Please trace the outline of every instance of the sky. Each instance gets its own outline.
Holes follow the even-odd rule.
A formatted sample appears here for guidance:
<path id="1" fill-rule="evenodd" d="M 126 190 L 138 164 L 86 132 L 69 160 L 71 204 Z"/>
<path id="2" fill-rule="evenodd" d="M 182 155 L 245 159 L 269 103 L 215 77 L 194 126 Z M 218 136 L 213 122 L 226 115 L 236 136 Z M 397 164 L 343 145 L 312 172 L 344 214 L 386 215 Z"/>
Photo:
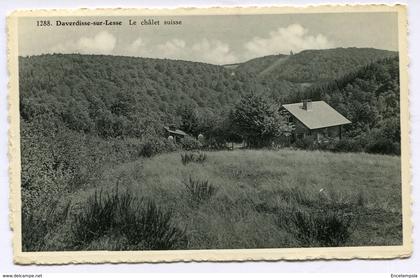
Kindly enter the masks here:
<path id="1" fill-rule="evenodd" d="M 72 53 L 118 55 L 157 58 L 179 59 L 217 64 L 228 64 L 241 62 L 258 57 L 275 54 L 287 54 L 291 51 L 296 53 L 306 49 L 324 49 L 340 47 L 368 47 L 398 51 L 398 33 L 397 14 L 390 12 L 372 13 L 281 14 L 263 15 L 207 15 L 173 16 L 89 17 L 41 18 L 50 20 L 55 26 L 56 20 L 67 21 L 123 21 L 123 26 L 91 26 L 77 27 L 59 26 L 37 27 L 36 22 L 40 18 L 22 18 L 19 22 L 19 55 L 24 56 L 52 53 Z M 159 21 L 159 26 L 143 25 L 138 24 L 143 20 Z M 164 20 L 182 21 L 182 25 L 163 25 Z M 137 25 L 127 25 L 130 20 L 137 21 Z"/>

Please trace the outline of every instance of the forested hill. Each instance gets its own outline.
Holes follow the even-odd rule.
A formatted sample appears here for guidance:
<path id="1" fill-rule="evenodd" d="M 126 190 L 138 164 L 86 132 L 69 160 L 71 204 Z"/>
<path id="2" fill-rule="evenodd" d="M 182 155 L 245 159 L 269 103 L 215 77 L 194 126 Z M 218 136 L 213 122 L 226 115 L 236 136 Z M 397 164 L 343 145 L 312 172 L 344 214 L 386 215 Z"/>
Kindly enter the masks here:
<path id="1" fill-rule="evenodd" d="M 397 52 L 368 48 L 335 48 L 337 49 L 315 50 L 305 50 L 299 53 L 292 55 L 272 55 L 253 59 L 247 62 L 238 65 L 236 70 L 241 72 L 245 71 L 254 73 L 267 82 L 274 79 L 286 80 L 299 83 L 310 83 L 334 79 L 339 77 L 360 67 L 380 59 L 397 56 Z"/>
<path id="2" fill-rule="evenodd" d="M 233 75 L 224 67 L 200 63 L 170 60 L 126 57 L 87 55 L 68 55 L 57 54 L 19 58 L 21 115 L 24 120 L 29 120 L 39 114 L 50 113 L 60 118 L 73 129 L 97 133 L 105 137 L 125 135 L 138 136 L 140 131 L 152 122 L 162 124 L 178 124 L 176 116 L 180 106 L 190 105 L 199 109 L 204 113 L 219 113 L 226 110 L 244 94 L 251 92 L 264 92 L 264 87 L 259 84 L 251 74 L 243 72 Z"/>
<path id="3" fill-rule="evenodd" d="M 348 136 L 353 138 L 357 137 L 362 140 L 368 140 L 362 137 L 368 134 L 376 138 L 376 142 L 382 141 L 383 145 L 392 148 L 393 144 L 397 149 L 400 141 L 400 97 L 399 74 L 399 61 L 397 57 L 385 59 L 375 62 L 363 67 L 356 71 L 348 73 L 340 78 L 332 81 L 321 83 L 307 90 L 304 97 L 324 100 L 331 105 L 350 120 L 353 124 L 347 127 Z"/>
<path id="4" fill-rule="evenodd" d="M 255 74 L 259 74 L 268 68 L 276 62 L 277 60 L 288 57 L 288 55 L 278 54 L 280 55 L 270 55 L 262 57 L 255 58 L 250 60 L 243 63 L 237 64 L 236 70 L 241 71 L 250 72 Z"/>
<path id="5" fill-rule="evenodd" d="M 250 93 L 266 95 L 282 103 L 298 101 L 307 89 L 301 82 L 316 82 L 324 80 L 334 80 L 335 76 L 354 73 L 368 64 L 396 54 L 392 52 L 372 49 L 352 49 L 309 50 L 293 55 L 276 55 L 255 59 L 233 68 L 201 63 L 174 60 L 95 55 L 61 54 L 21 57 L 19 61 L 20 77 L 20 112 L 23 120 L 29 122 L 41 115 L 48 115 L 48 119 L 55 119 L 72 130 L 106 137 L 140 137 L 149 129 L 160 130 L 163 125 L 172 124 L 181 126 L 183 110 L 196 110 L 203 122 L 215 121 L 228 112 L 241 96 Z M 338 105 L 352 107 L 353 98 L 347 97 L 337 104 L 333 96 L 336 91 L 325 93 Z M 383 83 L 377 76 L 362 77 L 379 86 Z M 383 105 L 383 99 L 369 103 L 374 106 Z M 270 64 L 272 59 L 281 61 L 281 67 L 278 63 Z M 391 74 L 394 84 L 397 77 Z M 380 71 L 386 74 L 387 68 Z M 366 91 L 366 97 L 372 92 Z M 359 102 L 365 102 L 364 96 Z M 255 71 L 247 70 L 248 66 Z M 261 70 L 265 74 L 261 78 Z M 393 93 L 398 94 L 394 87 Z"/>

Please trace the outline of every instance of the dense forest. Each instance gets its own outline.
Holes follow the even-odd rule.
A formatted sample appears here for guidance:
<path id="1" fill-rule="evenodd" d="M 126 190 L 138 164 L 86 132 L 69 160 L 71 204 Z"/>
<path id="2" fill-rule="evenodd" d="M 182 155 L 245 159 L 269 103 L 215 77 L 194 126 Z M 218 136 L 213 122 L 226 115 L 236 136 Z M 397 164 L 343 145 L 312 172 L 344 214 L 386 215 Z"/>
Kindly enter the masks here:
<path id="1" fill-rule="evenodd" d="M 347 73 L 355 70 L 359 67 L 384 58 L 396 56 L 396 52 L 375 49 L 371 48 L 335 48 L 337 49 L 319 50 L 305 50 L 297 54 L 285 55 L 272 55 L 254 59 L 239 65 L 237 70 L 258 73 L 264 72 L 270 65 L 275 65 L 271 70 L 261 77 L 268 80 L 273 79 L 280 79 L 300 83 L 310 83 L 334 79 L 338 78 Z M 276 64 L 274 63 L 279 60 L 281 61 Z"/>
<path id="2" fill-rule="evenodd" d="M 151 122 L 180 125 L 175 113 L 181 106 L 192 106 L 204 113 L 218 112 L 227 108 L 245 93 L 264 90 L 248 73 L 238 73 L 232 76 L 230 72 L 221 67 L 206 64 L 180 61 L 106 56 L 57 55 L 47 55 L 43 56 L 20 58 L 20 95 L 21 115 L 24 121 L 29 121 L 40 114 L 50 113 L 71 129 L 105 137 L 133 136 L 140 137 L 145 129 L 151 128 Z"/>
<path id="3" fill-rule="evenodd" d="M 399 62 L 397 57 L 381 59 L 380 60 L 369 64 L 355 71 L 348 73 L 340 78 L 330 81 L 314 85 L 304 92 L 302 97 L 324 100 L 332 106 L 353 123 L 345 128 L 346 134 L 347 142 L 353 142 L 351 150 L 363 150 L 371 152 L 398 154 L 400 153 L 400 111 Z"/>
<path id="4" fill-rule="evenodd" d="M 180 61 L 140 58 L 85 55 L 48 55 L 20 58 L 20 107 L 22 120 L 29 122 L 41 115 L 49 114 L 53 118 L 61 122 L 69 129 L 106 138 L 141 137 L 147 132 L 159 132 L 163 126 L 172 124 L 179 127 L 183 125 L 182 116 L 192 111 L 205 122 L 217 120 L 220 116 L 227 115 L 234 104 L 243 96 L 250 93 L 264 95 L 280 104 L 300 101 L 302 96 L 323 88 L 322 98 L 335 107 L 340 106 L 340 112 L 353 109 L 349 102 L 356 101 L 365 105 L 373 106 L 375 111 L 378 105 L 396 107 L 389 101 L 383 105 L 385 95 L 380 94 L 384 90 L 396 92 L 398 84 L 398 60 L 374 62 L 396 53 L 379 50 L 349 48 L 351 49 L 311 50 L 288 56 L 281 55 L 280 59 L 286 59 L 281 66 L 276 64 L 277 55 L 251 60 L 232 69 L 208 64 Z M 348 83 L 353 83 L 354 79 L 366 81 L 370 86 L 357 84 L 352 90 L 360 92 L 341 100 L 338 91 L 343 90 Z M 321 98 L 321 93 L 313 93 L 314 99 Z M 340 88 L 333 88 L 328 82 L 332 84 L 340 83 Z M 353 115 L 350 120 L 360 122 Z M 369 93 L 379 90 L 375 95 Z M 370 98 L 367 104 L 366 94 Z M 293 78 L 293 74 L 300 78 Z"/>
<path id="5" fill-rule="evenodd" d="M 30 226 L 35 225 L 32 212 L 44 208 L 41 204 L 53 200 L 52 196 L 76 190 L 81 187 L 98 183 L 106 166 L 179 149 L 194 149 L 204 145 L 194 138 L 200 133 L 205 135 L 207 148 L 222 148 L 226 142 L 250 141 L 254 147 L 267 147 L 269 142 L 280 133 L 291 133 L 280 112 L 281 104 L 297 102 L 304 98 L 324 100 L 353 122 L 345 129 L 345 139 L 328 145 L 315 145 L 311 142 L 296 142 L 295 147 L 310 149 L 318 148 L 334 151 L 361 151 L 399 155 L 400 150 L 399 117 L 399 70 L 397 53 L 382 50 L 349 48 L 351 49 L 310 50 L 292 55 L 276 55 L 254 59 L 246 63 L 232 66 L 222 66 L 175 60 L 76 54 L 68 55 L 61 54 L 19 57 L 19 78 L 21 131 L 23 220 Z M 163 126 L 174 125 L 191 135 L 177 144 L 165 138 Z M 24 232 L 24 241 L 32 244 L 25 249 L 36 249 L 36 238 L 31 238 L 31 232 Z M 257 117 L 259 126 L 248 120 Z"/>

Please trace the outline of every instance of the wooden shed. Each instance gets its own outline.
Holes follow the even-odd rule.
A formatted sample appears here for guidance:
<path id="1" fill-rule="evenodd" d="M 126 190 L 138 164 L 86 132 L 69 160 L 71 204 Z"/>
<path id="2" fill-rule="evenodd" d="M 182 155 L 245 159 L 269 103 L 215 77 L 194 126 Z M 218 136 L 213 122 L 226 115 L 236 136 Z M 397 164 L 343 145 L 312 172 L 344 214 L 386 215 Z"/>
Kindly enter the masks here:
<path id="1" fill-rule="evenodd" d="M 177 129 L 173 126 L 165 126 L 164 128 L 165 132 L 165 136 L 169 138 L 171 135 L 175 142 L 179 142 L 178 141 L 188 135 L 187 134 L 187 133 L 179 129 Z"/>

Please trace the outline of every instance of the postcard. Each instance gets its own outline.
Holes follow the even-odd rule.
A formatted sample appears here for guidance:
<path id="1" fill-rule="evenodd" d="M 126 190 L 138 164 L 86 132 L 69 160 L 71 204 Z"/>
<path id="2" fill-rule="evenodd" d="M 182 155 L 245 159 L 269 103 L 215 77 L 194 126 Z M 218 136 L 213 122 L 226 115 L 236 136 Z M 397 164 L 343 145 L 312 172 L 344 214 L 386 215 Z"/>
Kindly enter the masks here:
<path id="1" fill-rule="evenodd" d="M 193 261 L 230 261 L 399 258 L 410 256 L 412 251 L 411 224 L 408 67 L 406 7 L 401 5 L 321 5 L 304 7 L 37 10 L 15 11 L 8 17 L 9 97 L 9 134 L 11 227 L 13 231 L 14 261 L 19 264 L 119 263 Z"/>

